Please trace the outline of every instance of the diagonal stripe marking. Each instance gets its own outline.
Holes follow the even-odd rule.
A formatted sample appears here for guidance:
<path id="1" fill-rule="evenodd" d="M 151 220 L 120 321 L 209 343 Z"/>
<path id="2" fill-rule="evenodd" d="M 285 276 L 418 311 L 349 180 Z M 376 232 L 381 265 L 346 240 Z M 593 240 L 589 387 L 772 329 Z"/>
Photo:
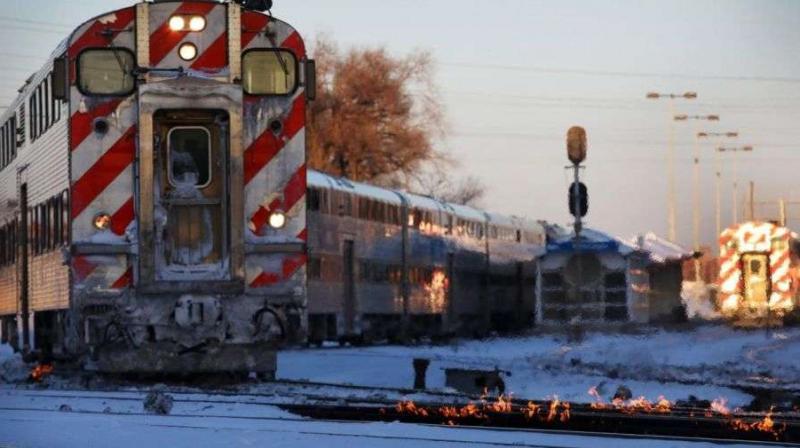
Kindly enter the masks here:
<path id="1" fill-rule="evenodd" d="M 192 64 L 191 68 L 198 70 L 221 69 L 228 64 L 227 44 L 228 38 L 228 32 L 224 31 L 221 36 L 216 39 L 196 61 Z"/>
<path id="2" fill-rule="evenodd" d="M 135 216 L 134 201 L 133 197 L 130 197 L 123 206 L 112 215 L 111 220 L 111 231 L 117 235 L 123 235 L 132 221 L 133 221 Z"/>
<path id="3" fill-rule="evenodd" d="M 246 150 L 244 156 L 244 182 L 246 186 L 272 159 L 303 127 L 305 122 L 305 112 L 306 108 L 304 95 L 299 95 L 295 100 L 289 113 L 284 121 L 282 133 L 277 137 L 270 129 L 266 129 Z"/>
<path id="4" fill-rule="evenodd" d="M 99 20 L 95 20 L 81 36 L 73 41 L 69 48 L 68 53 L 70 59 L 74 59 L 80 51 L 88 47 L 105 47 L 133 21 L 135 16 L 134 8 L 132 7 L 116 11 L 103 17 L 108 17 L 113 14 L 115 20 L 103 23 Z M 105 30 L 110 30 L 107 36 L 100 33 Z"/>
<path id="5" fill-rule="evenodd" d="M 115 111 L 123 100 L 122 98 L 116 98 L 91 108 L 86 113 L 78 112 L 73 115 L 71 121 L 71 142 L 70 149 L 75 150 L 92 132 L 92 124 L 95 119 L 108 116 Z"/>
<path id="6" fill-rule="evenodd" d="M 136 127 L 133 126 L 105 153 L 97 161 L 84 175 L 72 185 L 72 219 L 77 218 L 114 180 L 121 173 L 133 162 L 135 153 L 135 143 Z"/>
<path id="7" fill-rule="evenodd" d="M 150 64 L 154 67 L 158 65 L 167 55 L 171 51 L 191 32 L 189 31 L 172 31 L 169 27 L 168 19 L 150 35 Z M 221 5 L 219 3 L 205 2 L 201 3 L 193 2 L 183 2 L 175 11 L 171 16 L 177 14 L 193 14 L 206 16 L 214 7 Z"/>
<path id="8" fill-rule="evenodd" d="M 293 208 L 298 201 L 304 197 L 306 190 L 307 180 L 307 174 L 306 165 L 301 165 L 288 181 L 283 190 L 283 200 L 275 199 L 268 206 L 261 205 L 251 219 L 252 228 L 256 234 L 261 235 L 261 230 L 267 222 L 269 217 L 272 212 L 279 208 L 285 212 L 287 212 Z"/>

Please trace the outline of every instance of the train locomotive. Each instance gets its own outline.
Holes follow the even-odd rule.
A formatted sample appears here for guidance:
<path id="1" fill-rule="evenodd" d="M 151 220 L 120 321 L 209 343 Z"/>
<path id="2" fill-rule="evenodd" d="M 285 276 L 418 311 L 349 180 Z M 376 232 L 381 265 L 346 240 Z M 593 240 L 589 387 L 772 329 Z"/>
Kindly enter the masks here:
<path id="1" fill-rule="evenodd" d="M 314 64 L 307 58 L 302 37 L 287 23 L 235 1 L 158 1 L 140 3 L 101 15 L 82 24 L 55 49 L 45 65 L 27 80 L 19 95 L 2 116 L 0 147 L 0 324 L 3 338 L 22 350 L 85 359 L 87 367 L 106 372 L 253 372 L 270 377 L 276 371 L 276 346 L 284 341 L 305 338 L 306 278 L 306 214 L 305 109 L 314 92 Z"/>
<path id="2" fill-rule="evenodd" d="M 742 325 L 782 323 L 784 319 L 796 312 L 798 301 L 798 284 L 797 269 L 798 263 L 797 240 L 798 236 L 787 228 L 771 222 L 752 221 L 739 224 L 723 231 L 719 239 L 720 249 L 720 270 L 718 298 L 718 306 L 725 317 Z"/>

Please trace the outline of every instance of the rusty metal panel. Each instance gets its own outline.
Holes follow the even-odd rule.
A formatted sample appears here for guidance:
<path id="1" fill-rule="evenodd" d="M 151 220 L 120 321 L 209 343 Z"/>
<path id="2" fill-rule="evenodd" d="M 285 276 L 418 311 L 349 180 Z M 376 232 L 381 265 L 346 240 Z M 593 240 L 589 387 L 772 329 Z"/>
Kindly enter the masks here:
<path id="1" fill-rule="evenodd" d="M 17 270 L 15 265 L 11 265 L 0 268 L 0 315 L 6 316 L 16 314 L 18 305 L 17 301 L 18 295 L 18 287 Z"/>
<path id="2" fill-rule="evenodd" d="M 62 309 L 69 308 L 69 268 L 63 264 L 63 258 L 60 251 L 55 251 L 43 255 L 31 257 L 29 279 L 31 311 L 40 311 Z"/>

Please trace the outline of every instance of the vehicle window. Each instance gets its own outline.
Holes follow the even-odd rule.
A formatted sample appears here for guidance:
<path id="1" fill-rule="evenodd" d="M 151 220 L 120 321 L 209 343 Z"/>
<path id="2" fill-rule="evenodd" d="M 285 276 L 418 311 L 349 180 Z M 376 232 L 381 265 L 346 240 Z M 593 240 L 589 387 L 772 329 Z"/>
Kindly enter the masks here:
<path id="1" fill-rule="evenodd" d="M 133 91 L 135 81 L 133 73 L 135 65 L 134 55 L 130 51 L 121 49 L 96 49 L 84 51 L 79 57 L 78 64 L 79 87 L 81 91 L 88 94 L 103 95 L 122 95 Z"/>
<path id="2" fill-rule="evenodd" d="M 284 95 L 293 92 L 297 84 L 297 61 L 292 52 L 285 50 L 259 50 L 247 52 L 243 58 L 243 86 L 245 93 L 253 95 Z"/>
<path id="3" fill-rule="evenodd" d="M 209 131 L 202 127 L 177 127 L 170 130 L 168 135 L 169 169 L 170 183 L 175 187 L 185 186 L 206 187 L 211 181 L 211 159 L 210 136 Z"/>

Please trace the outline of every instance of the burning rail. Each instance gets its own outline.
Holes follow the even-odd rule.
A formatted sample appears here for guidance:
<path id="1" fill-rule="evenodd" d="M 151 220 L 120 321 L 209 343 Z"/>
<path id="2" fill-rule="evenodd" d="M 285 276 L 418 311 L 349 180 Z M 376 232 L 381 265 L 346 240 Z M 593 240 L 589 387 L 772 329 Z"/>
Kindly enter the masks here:
<path id="1" fill-rule="evenodd" d="M 297 414 L 313 418 L 366 421 L 394 421 L 455 426 L 471 426 L 528 429 L 547 429 L 641 435 L 734 440 L 800 442 L 800 418 L 778 415 L 771 411 L 765 414 L 748 414 L 731 412 L 720 402 L 710 409 L 679 407 L 663 398 L 651 403 L 644 399 L 616 400 L 609 403 L 571 404 L 554 397 L 547 401 L 519 402 L 503 395 L 493 400 L 482 400 L 459 405 L 420 404 L 410 401 L 402 401 L 391 407 L 288 405 L 284 409 Z"/>

